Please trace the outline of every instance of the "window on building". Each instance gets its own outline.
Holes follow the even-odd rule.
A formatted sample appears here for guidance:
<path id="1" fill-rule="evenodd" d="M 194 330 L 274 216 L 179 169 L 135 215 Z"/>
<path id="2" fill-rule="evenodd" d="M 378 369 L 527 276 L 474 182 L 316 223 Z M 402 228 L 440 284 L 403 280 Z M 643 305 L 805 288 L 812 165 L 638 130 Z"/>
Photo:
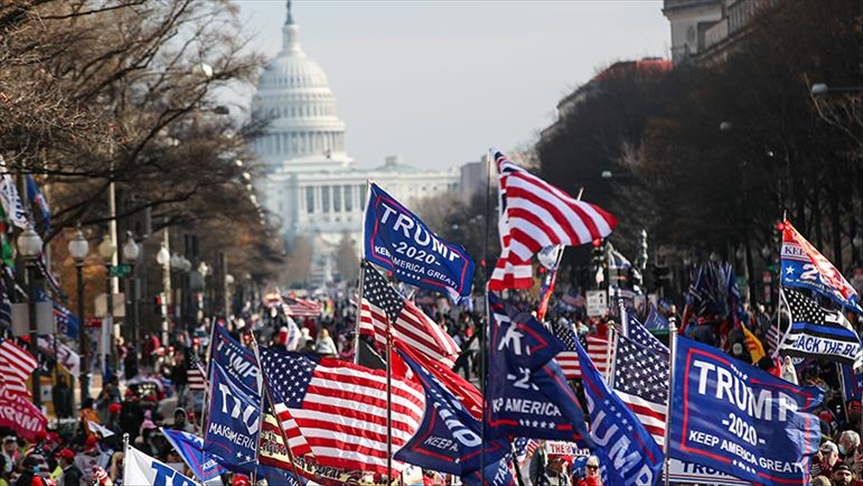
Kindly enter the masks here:
<path id="1" fill-rule="evenodd" d="M 340 212 L 341 210 L 342 195 L 342 191 L 339 190 L 339 186 L 333 186 L 332 194 L 333 200 L 333 208 L 334 212 Z"/>
<path id="2" fill-rule="evenodd" d="M 330 186 L 321 186 L 321 208 L 323 213 L 329 213 L 330 209 Z"/>
<path id="3" fill-rule="evenodd" d="M 315 206 L 314 203 L 314 187 L 306 187 L 306 205 L 308 214 L 314 213 Z"/>
<path id="4" fill-rule="evenodd" d="M 352 186 L 348 185 L 344 185 L 344 193 L 345 211 L 349 212 L 353 211 L 353 199 Z"/>
<path id="5" fill-rule="evenodd" d="M 360 209 L 364 211 L 365 209 L 365 202 L 366 204 L 365 195 L 365 185 L 361 185 L 356 187 L 358 187 L 358 193 L 360 196 L 359 201 L 360 199 Z"/>

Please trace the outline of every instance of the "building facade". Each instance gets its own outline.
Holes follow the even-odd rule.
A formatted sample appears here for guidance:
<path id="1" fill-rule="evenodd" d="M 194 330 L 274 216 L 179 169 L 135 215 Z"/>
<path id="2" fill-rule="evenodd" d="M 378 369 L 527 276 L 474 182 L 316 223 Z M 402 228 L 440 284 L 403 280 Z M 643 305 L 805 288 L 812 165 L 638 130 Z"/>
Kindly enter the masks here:
<path id="1" fill-rule="evenodd" d="M 671 51 L 674 64 L 689 62 L 705 65 L 720 63 L 724 61 L 738 39 L 744 36 L 753 20 L 760 12 L 777 4 L 779 0 L 664 0 L 662 13 L 669 21 L 671 29 Z"/>
<path id="2" fill-rule="evenodd" d="M 388 156 L 382 166 L 363 171 L 347 153 L 345 143 L 345 123 L 337 117 L 335 98 L 323 69 L 303 52 L 299 42 L 299 27 L 293 19 L 289 1 L 288 5 L 287 19 L 282 29 L 282 49 L 259 76 L 257 91 L 252 100 L 252 115 L 267 122 L 265 133 L 253 143 L 254 151 L 266 168 L 264 177 L 256 182 L 257 191 L 276 225 L 280 226 L 289 244 L 299 238 L 309 239 L 313 250 L 310 285 L 319 286 L 336 278 L 335 251 L 345 237 L 351 238 L 359 248 L 367 181 L 373 181 L 408 207 L 413 207 L 424 198 L 446 193 L 459 194 L 460 171 L 424 171 L 402 163 L 398 156 Z"/>

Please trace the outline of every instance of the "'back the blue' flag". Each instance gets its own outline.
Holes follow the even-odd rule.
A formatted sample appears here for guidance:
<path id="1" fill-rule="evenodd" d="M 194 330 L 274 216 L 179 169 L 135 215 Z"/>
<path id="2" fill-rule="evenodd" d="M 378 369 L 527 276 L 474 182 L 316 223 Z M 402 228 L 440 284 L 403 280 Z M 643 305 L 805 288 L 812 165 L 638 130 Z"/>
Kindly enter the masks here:
<path id="1" fill-rule="evenodd" d="M 202 482 L 207 482 L 222 475 L 226 470 L 217 463 L 214 459 L 204 456 L 203 449 L 203 439 L 193 434 L 187 432 L 167 429 L 163 428 L 162 432 L 166 438 L 178 453 L 191 470 Z"/>
<path id="2" fill-rule="evenodd" d="M 494 293 L 488 292 L 491 336 L 488 374 L 488 392 L 486 404 L 487 437 L 494 439 L 509 436 L 515 436 L 573 441 L 586 448 L 593 445 L 587 432 L 583 412 L 576 396 L 568 384 L 558 363 L 551 358 L 563 349 L 563 344 L 535 320 L 514 320 L 509 317 L 506 307 Z"/>
<path id="3" fill-rule="evenodd" d="M 260 396 L 234 380 L 215 360 L 211 369 L 211 393 L 209 413 L 209 421 L 207 426 L 203 451 L 227 468 L 246 470 L 257 461 L 257 450 L 260 432 L 261 405 Z"/>
<path id="4" fill-rule="evenodd" d="M 214 328 L 211 359 L 222 366 L 223 370 L 251 391 L 259 393 L 261 389 L 260 385 L 259 368 L 253 351 L 243 346 L 233 338 L 223 326 L 215 324 Z"/>
<path id="5" fill-rule="evenodd" d="M 447 293 L 457 302 L 463 297 L 469 297 L 475 268 L 473 262 L 462 246 L 457 246 L 442 240 L 429 229 L 419 218 L 375 184 L 371 184 L 365 213 L 364 234 L 364 258 L 375 264 L 392 271 L 399 280 L 423 288 Z"/>
<path id="6" fill-rule="evenodd" d="M 580 343 L 575 341 L 581 365 L 585 396 L 591 418 L 591 436 L 597 445 L 593 451 L 599 458 L 602 469 L 603 483 L 625 486 L 636 485 L 650 486 L 656 483 L 663 465 L 664 455 L 662 450 L 638 418 L 620 398 L 607 385 L 594 364 Z"/>
<path id="7" fill-rule="evenodd" d="M 808 456 L 818 452 L 821 434 L 819 418 L 808 412 L 820 404 L 823 398 L 823 391 L 815 387 L 800 387 L 772 375 L 760 369 L 732 359 L 720 350 L 679 336 L 674 366 L 673 399 L 670 430 L 670 456 L 714 469 L 745 480 L 764 485 L 808 485 Z"/>
<path id="8" fill-rule="evenodd" d="M 465 476 L 481 468 L 483 449 L 486 465 L 503 457 L 510 451 L 509 442 L 504 439 L 492 442 L 484 446 L 482 438 L 482 423 L 471 414 L 453 394 L 428 371 L 415 361 L 406 353 L 399 349 L 398 353 L 412 370 L 426 393 L 426 410 L 421 424 L 414 436 L 395 454 L 395 458 L 422 467 L 460 476 Z"/>

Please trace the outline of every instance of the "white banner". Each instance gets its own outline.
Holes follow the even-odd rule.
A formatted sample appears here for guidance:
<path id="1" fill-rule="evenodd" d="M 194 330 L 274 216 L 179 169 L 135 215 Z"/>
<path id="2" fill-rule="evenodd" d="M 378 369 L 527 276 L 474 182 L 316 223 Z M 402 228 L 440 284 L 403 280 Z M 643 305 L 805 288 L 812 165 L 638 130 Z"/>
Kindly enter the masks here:
<path id="1" fill-rule="evenodd" d="M 742 486 L 750 486 L 751 483 L 734 477 L 707 467 L 674 459 L 669 460 L 670 481 L 688 483 L 695 483 L 703 485 Z"/>
<path id="2" fill-rule="evenodd" d="M 171 467 L 157 460 L 130 446 L 127 449 L 124 460 L 124 484 L 133 485 L 174 486 L 196 486 L 197 483 L 191 479 L 182 475 Z"/>

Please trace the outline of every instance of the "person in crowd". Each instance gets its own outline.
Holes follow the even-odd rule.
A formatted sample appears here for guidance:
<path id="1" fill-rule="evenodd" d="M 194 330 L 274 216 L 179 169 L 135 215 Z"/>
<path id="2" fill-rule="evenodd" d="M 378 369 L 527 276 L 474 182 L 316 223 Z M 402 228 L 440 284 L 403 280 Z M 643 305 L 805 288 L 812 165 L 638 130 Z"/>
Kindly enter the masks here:
<path id="1" fill-rule="evenodd" d="M 111 403 L 121 403 L 121 395 L 119 387 L 119 380 L 117 376 L 111 376 L 107 383 L 104 386 L 97 398 L 97 407 L 101 423 L 107 423 L 108 415 L 108 408 Z"/>
<path id="2" fill-rule="evenodd" d="M 13 436 L 7 436 L 3 439 L 2 454 L 5 460 L 4 467 L 5 473 L 10 474 L 15 470 L 17 465 L 21 458 L 20 450 L 17 443 L 17 439 Z"/>
<path id="3" fill-rule="evenodd" d="M 64 448 L 56 454 L 63 472 L 62 473 L 62 485 L 64 486 L 69 485 L 76 486 L 80 485 L 83 473 L 75 462 L 75 454 L 70 448 Z"/>
<path id="4" fill-rule="evenodd" d="M 854 479 L 854 474 L 850 468 L 846 464 L 842 463 L 843 464 L 837 464 L 833 469 L 832 474 L 833 486 L 852 486 Z"/>
<path id="5" fill-rule="evenodd" d="M 113 486 L 113 483 L 110 478 L 106 470 L 100 466 L 94 465 L 92 469 L 92 475 L 93 481 L 92 486 Z"/>
<path id="6" fill-rule="evenodd" d="M 21 473 L 13 484 L 13 486 L 48 486 L 48 483 L 38 474 L 44 459 L 39 455 L 34 454 L 27 457 L 22 461 L 21 468 Z"/>
<path id="7" fill-rule="evenodd" d="M 52 389 L 52 401 L 56 417 L 63 419 L 73 417 L 72 398 L 72 392 L 67 381 L 65 376 L 61 374 L 62 375 L 58 375 L 57 382 Z"/>
<path id="8" fill-rule="evenodd" d="M 587 461 L 585 467 L 585 477 L 579 480 L 577 486 L 602 486 L 599 469 L 600 467 L 598 456 L 590 456 Z"/>
<path id="9" fill-rule="evenodd" d="M 187 358 L 191 358 L 191 355 L 180 350 L 176 352 L 174 357 L 175 361 L 171 371 L 171 378 L 178 400 L 183 397 L 188 381 L 188 371 L 186 363 Z"/>
<path id="10" fill-rule="evenodd" d="M 109 477 L 115 486 L 121 486 L 123 482 L 123 468 L 124 452 L 114 452 L 111 458 L 108 471 Z"/>
<path id="11" fill-rule="evenodd" d="M 536 476 L 533 486 L 571 486 L 571 480 L 567 470 L 570 461 L 568 457 L 560 455 L 548 455 L 547 464 L 542 472 Z"/>
<path id="12" fill-rule="evenodd" d="M 334 357 L 338 352 L 335 344 L 329 333 L 328 329 L 322 328 L 315 345 L 315 352 L 323 356 Z"/>
<path id="13" fill-rule="evenodd" d="M 174 423 L 172 427 L 173 431 L 174 430 L 182 431 L 190 433 L 195 433 L 195 429 L 194 424 L 189 423 L 187 419 L 187 412 L 185 408 L 179 407 L 175 410 L 174 417 Z"/>
<path id="14" fill-rule="evenodd" d="M 338 355 L 339 359 L 350 362 L 353 362 L 355 358 L 354 340 L 352 335 L 346 339 L 342 348 Z"/>
<path id="15" fill-rule="evenodd" d="M 10 481 L 11 473 L 6 471 L 6 467 L 7 461 L 5 454 L 0 454 L 0 486 L 10 486 Z"/>
<path id="16" fill-rule="evenodd" d="M 825 441 L 818 450 L 822 458 L 817 465 L 818 469 L 817 474 L 823 475 L 830 478 L 835 467 L 843 461 L 839 457 L 838 445 L 831 441 Z"/>
<path id="17" fill-rule="evenodd" d="M 844 464 L 848 465 L 849 469 L 854 472 L 855 458 L 860 448 L 860 437 L 858 433 L 852 430 L 846 430 L 840 434 L 837 440 L 839 452 L 842 457 Z"/>

